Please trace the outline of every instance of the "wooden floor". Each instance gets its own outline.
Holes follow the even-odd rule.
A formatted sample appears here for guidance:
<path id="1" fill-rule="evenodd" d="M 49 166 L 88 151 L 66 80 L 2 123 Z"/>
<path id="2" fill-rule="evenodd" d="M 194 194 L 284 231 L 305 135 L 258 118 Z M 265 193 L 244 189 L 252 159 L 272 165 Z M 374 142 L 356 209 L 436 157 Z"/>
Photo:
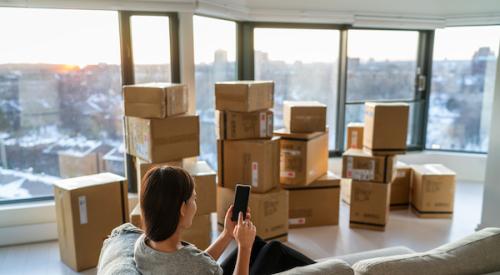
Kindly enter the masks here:
<path id="1" fill-rule="evenodd" d="M 483 185 L 479 183 L 465 182 L 458 182 L 457 187 L 454 218 L 449 220 L 443 219 L 429 220 L 416 218 L 410 211 L 400 210 L 391 212 L 389 223 L 385 232 L 379 232 L 357 229 L 349 229 L 348 224 L 349 209 L 347 205 L 341 202 L 340 222 L 339 226 L 330 226 L 291 230 L 288 244 L 314 259 L 363 251 L 393 246 L 405 246 L 417 251 L 424 251 L 465 236 L 473 232 L 480 221 Z M 57 241 L 48 242 L 25 245 L 5 247 L 0 247 L 0 274 L 75 274 L 73 271 L 60 262 Z M 96 274 L 95 268 L 81 274 Z"/>

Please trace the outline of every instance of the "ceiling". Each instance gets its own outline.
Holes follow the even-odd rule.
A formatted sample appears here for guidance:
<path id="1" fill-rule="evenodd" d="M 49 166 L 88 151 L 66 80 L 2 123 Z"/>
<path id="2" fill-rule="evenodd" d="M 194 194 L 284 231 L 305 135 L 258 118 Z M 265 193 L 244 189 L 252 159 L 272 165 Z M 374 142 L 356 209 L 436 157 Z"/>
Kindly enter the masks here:
<path id="1" fill-rule="evenodd" d="M 0 6 L 31 7 L 66 8 L 126 10 L 165 11 L 191 12 L 231 19 L 255 21 L 294 22 L 352 24 L 353 26 L 367 27 L 409 28 L 430 29 L 448 26 L 471 25 L 500 24 L 500 0 L 358 0 L 0 0 Z"/>

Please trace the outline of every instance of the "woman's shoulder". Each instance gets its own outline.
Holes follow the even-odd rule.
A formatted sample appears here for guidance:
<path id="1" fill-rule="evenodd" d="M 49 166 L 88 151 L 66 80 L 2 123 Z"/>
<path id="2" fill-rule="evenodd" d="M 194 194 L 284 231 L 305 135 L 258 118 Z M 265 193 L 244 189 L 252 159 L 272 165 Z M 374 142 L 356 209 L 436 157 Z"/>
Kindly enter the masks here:
<path id="1" fill-rule="evenodd" d="M 188 243 L 183 243 L 183 248 L 171 253 L 166 253 L 154 250 L 145 244 L 144 238 L 137 240 L 134 256 L 138 268 L 142 273 L 153 274 L 167 270 L 171 271 L 174 274 L 222 274 L 222 270 L 216 261 L 206 253 L 197 248 L 193 245 Z"/>

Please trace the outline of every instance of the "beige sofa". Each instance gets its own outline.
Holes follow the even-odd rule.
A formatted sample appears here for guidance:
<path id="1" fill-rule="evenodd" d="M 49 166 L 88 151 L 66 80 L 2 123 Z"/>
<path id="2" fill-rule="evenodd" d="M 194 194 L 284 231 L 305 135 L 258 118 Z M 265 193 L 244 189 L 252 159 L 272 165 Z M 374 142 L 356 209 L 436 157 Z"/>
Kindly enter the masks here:
<path id="1" fill-rule="evenodd" d="M 387 275 L 440 274 L 444 275 L 475 274 L 500 274 L 500 228 L 486 228 L 458 241 L 450 243 L 428 251 L 420 253 L 407 253 L 402 248 L 402 254 L 398 255 L 394 255 L 394 249 L 365 252 L 346 256 L 327 259 L 323 260 L 316 264 L 304 267 L 297 268 L 281 273 L 281 275 L 310 274 L 350 274 L 363 275 L 382 274 Z"/>
<path id="2" fill-rule="evenodd" d="M 325 274 L 366 275 L 376 274 L 393 275 L 404 274 L 408 275 L 419 274 L 457 275 L 464 274 L 486 274 L 496 272 L 500 273 L 500 228 L 488 228 L 474 233 L 467 237 L 426 252 L 416 253 L 404 247 L 395 247 L 324 259 L 315 264 L 303 267 L 299 267 L 279 274 L 284 275 L 296 275 L 300 274 L 321 275 Z M 104 242 L 98 266 L 98 274 L 107 274 L 134 275 L 139 274 L 135 267 L 135 263 L 133 259 L 133 248 L 135 241 L 142 232 L 129 223 L 114 229 L 109 239 Z"/>

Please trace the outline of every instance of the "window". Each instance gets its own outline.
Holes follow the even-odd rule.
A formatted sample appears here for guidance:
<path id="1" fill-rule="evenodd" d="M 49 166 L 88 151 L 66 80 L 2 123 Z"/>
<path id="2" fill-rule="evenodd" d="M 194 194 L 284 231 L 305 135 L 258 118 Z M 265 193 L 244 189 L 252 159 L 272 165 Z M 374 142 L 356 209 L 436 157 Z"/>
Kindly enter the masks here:
<path id="1" fill-rule="evenodd" d="M 160 82 L 171 82 L 170 51 L 169 16 L 152 16 L 134 15 L 130 17 L 131 39 L 133 53 L 134 73 L 135 83 Z"/>
<path id="2" fill-rule="evenodd" d="M 217 156 L 215 126 L 215 122 L 214 84 L 218 81 L 237 80 L 236 59 L 236 23 L 231 21 L 223 20 L 200 16 L 194 16 L 194 42 L 196 91 L 197 99 L 196 104 L 201 123 L 201 159 L 208 161 L 212 167 L 217 168 Z"/>
<path id="3" fill-rule="evenodd" d="M 418 119 L 417 112 L 423 105 L 416 92 L 416 79 L 418 68 L 417 59 L 419 36 L 419 31 L 369 30 L 348 30 L 348 49 L 346 105 L 345 125 L 351 122 L 362 122 L 364 118 L 364 102 L 369 101 L 400 101 L 409 103 L 410 109 L 408 144 L 416 144 L 413 132 L 413 127 Z"/>
<path id="4" fill-rule="evenodd" d="M 500 36 L 500 26 L 485 26 L 483 27 L 456 27 L 436 30 L 432 68 L 432 82 L 428 118 L 426 147 L 430 149 L 437 149 L 480 152 L 488 152 L 488 137 L 491 118 L 492 102 L 493 97 Z"/>
<path id="5" fill-rule="evenodd" d="M 259 28 L 254 28 L 254 74 L 256 80 L 275 80 L 275 92 L 274 121 L 276 129 L 284 127 L 282 114 L 283 100 L 311 100 L 318 101 L 327 105 L 327 121 L 329 128 L 329 148 L 334 150 L 335 144 L 336 110 L 339 43 L 340 35 L 338 30 L 320 29 Z"/>
<path id="6" fill-rule="evenodd" d="M 123 159 L 121 83 L 120 74 L 120 56 L 118 18 L 116 12 L 100 11 L 0 8 L 0 92 L 0 203 L 52 197 L 52 183 L 61 178 L 77 176 L 105 171 L 124 175 Z"/>

